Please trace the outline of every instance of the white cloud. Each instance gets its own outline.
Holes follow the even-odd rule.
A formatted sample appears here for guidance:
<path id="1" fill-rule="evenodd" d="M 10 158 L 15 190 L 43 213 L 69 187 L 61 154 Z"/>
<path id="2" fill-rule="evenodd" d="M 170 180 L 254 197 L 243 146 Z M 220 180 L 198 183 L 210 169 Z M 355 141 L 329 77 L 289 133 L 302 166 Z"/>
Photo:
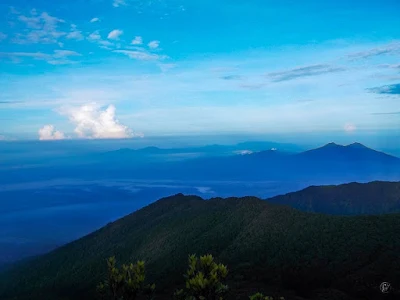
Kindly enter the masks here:
<path id="1" fill-rule="evenodd" d="M 349 54 L 348 57 L 351 59 L 362 59 L 386 55 L 396 55 L 400 54 L 400 41 L 395 41 L 388 44 L 378 47 L 373 48 L 358 52 Z"/>
<path id="2" fill-rule="evenodd" d="M 13 39 L 13 43 L 24 44 L 30 44 L 39 43 L 50 44 L 54 43 L 55 44 L 59 42 L 59 38 L 66 35 L 67 33 L 60 30 L 59 26 L 65 22 L 64 20 L 51 16 L 47 12 L 43 12 L 39 15 L 36 10 L 31 10 L 30 16 L 18 15 L 18 20 L 25 24 L 26 30 L 22 33 L 17 34 L 15 39 Z"/>
<path id="3" fill-rule="evenodd" d="M 253 153 L 253 151 L 249 150 L 237 150 L 239 151 L 234 151 L 235 154 L 244 155 L 248 155 Z"/>
<path id="4" fill-rule="evenodd" d="M 167 56 L 150 53 L 144 51 L 140 51 L 122 50 L 114 50 L 115 53 L 119 53 L 124 54 L 128 56 L 133 59 L 144 61 L 152 61 L 161 60 L 167 58 Z"/>
<path id="5" fill-rule="evenodd" d="M 65 136 L 63 132 L 55 130 L 54 126 L 52 125 L 45 125 L 45 126 L 38 130 L 39 137 L 39 140 L 60 140 L 65 139 Z"/>
<path id="6" fill-rule="evenodd" d="M 348 123 L 344 125 L 344 129 L 345 131 L 351 133 L 349 132 L 353 132 L 357 129 L 355 125 L 351 123 Z"/>
<path id="7" fill-rule="evenodd" d="M 123 31 L 118 29 L 116 29 L 112 30 L 108 35 L 107 38 L 110 39 L 114 40 L 118 40 L 119 38 L 123 33 Z"/>
<path id="8" fill-rule="evenodd" d="M 54 57 L 64 57 L 77 56 L 81 56 L 81 54 L 75 51 L 67 50 L 56 50 L 55 49 L 54 54 L 55 52 Z"/>
<path id="9" fill-rule="evenodd" d="M 162 72 L 166 72 L 176 67 L 178 65 L 170 63 L 169 64 L 165 63 L 167 64 L 159 64 L 159 66 Z"/>
<path id="10" fill-rule="evenodd" d="M 98 30 L 96 31 L 95 31 L 88 36 L 88 39 L 91 41 L 96 41 L 101 39 L 101 35 L 100 35 Z"/>
<path id="11" fill-rule="evenodd" d="M 92 23 L 94 23 L 100 21 L 100 19 L 96 17 L 94 18 L 93 18 L 89 21 Z"/>
<path id="12" fill-rule="evenodd" d="M 116 108 L 110 104 L 106 109 L 102 108 L 95 103 L 91 103 L 75 108 L 62 109 L 60 112 L 68 117 L 71 122 L 75 127 L 74 131 L 80 138 L 95 139 L 127 138 L 138 136 L 142 136 L 143 135 L 133 133 L 127 126 L 120 124 L 115 115 Z"/>
<path id="13" fill-rule="evenodd" d="M 113 0 L 113 5 L 114 7 L 118 7 L 122 6 L 127 5 L 126 0 Z"/>
<path id="14" fill-rule="evenodd" d="M 38 52 L 0 52 L 0 57 L 4 57 L 9 59 L 15 62 L 20 62 L 20 58 L 28 58 L 41 61 L 45 61 L 50 64 L 54 65 L 59 64 L 66 64 L 74 63 L 66 58 L 81 56 L 81 54 L 74 51 L 68 50 L 54 50 L 54 54 L 50 54 Z"/>
<path id="15" fill-rule="evenodd" d="M 150 42 L 149 41 L 148 46 L 149 48 L 154 49 L 158 48 L 160 44 L 160 41 L 155 40 Z"/>
<path id="16" fill-rule="evenodd" d="M 143 43 L 143 38 L 141 36 L 137 36 L 132 40 L 131 44 L 134 45 L 142 45 Z"/>
<path id="17" fill-rule="evenodd" d="M 83 40 L 84 38 L 84 37 L 81 31 L 75 30 L 74 30 L 69 33 L 68 34 L 66 37 L 68 39 L 79 40 Z"/>

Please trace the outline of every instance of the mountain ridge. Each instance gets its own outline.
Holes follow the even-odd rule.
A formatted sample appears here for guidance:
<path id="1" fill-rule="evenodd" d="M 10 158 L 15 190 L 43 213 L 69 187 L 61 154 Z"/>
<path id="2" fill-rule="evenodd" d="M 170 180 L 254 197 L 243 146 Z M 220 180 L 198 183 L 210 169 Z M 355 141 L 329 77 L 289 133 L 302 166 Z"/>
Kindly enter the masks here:
<path id="1" fill-rule="evenodd" d="M 266 294 L 277 293 L 288 299 L 326 299 L 377 300 L 384 299 L 379 290 L 380 281 L 390 281 L 395 287 L 400 285 L 400 259 L 397 251 L 400 247 L 400 214 L 389 214 L 377 216 L 333 216 L 316 213 L 303 212 L 285 205 L 279 205 L 253 197 L 231 198 L 213 198 L 206 201 L 200 197 L 177 194 L 159 200 L 55 251 L 19 265 L 0 275 L 0 298 L 7 300 L 16 299 L 42 300 L 95 299 L 94 287 L 106 274 L 105 258 L 114 255 L 123 263 L 143 259 L 147 262 L 149 280 L 157 282 L 159 299 L 169 299 L 174 288 L 181 286 L 188 253 L 200 254 L 211 253 L 221 262 L 227 264 L 230 270 L 229 284 L 236 299 L 247 299 L 250 293 L 260 289 Z M 357 189 L 365 189 L 365 185 L 360 184 Z M 337 298 L 338 293 L 344 297 Z"/>

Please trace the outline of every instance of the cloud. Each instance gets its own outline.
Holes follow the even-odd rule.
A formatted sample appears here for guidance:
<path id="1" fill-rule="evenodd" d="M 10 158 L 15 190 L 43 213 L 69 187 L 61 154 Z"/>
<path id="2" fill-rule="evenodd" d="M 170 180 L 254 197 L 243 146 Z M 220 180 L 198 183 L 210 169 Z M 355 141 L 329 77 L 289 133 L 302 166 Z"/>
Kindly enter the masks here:
<path id="1" fill-rule="evenodd" d="M 387 85 L 384 86 L 367 89 L 368 90 L 373 93 L 382 94 L 400 95 L 400 83 L 397 84 Z"/>
<path id="2" fill-rule="evenodd" d="M 80 138 L 95 139 L 127 138 L 135 137 L 144 135 L 134 133 L 126 126 L 119 123 L 119 122 L 115 115 L 116 110 L 114 106 L 110 105 L 106 108 L 99 107 L 96 103 L 91 103 L 76 108 L 62 109 L 60 114 L 66 115 L 75 127 L 74 131 Z"/>
<path id="3" fill-rule="evenodd" d="M 67 34 L 66 38 L 68 39 L 79 40 L 83 40 L 84 38 L 84 37 L 81 31 L 77 30 L 77 26 L 73 24 L 72 23 L 70 33 Z"/>
<path id="4" fill-rule="evenodd" d="M 376 56 L 387 55 L 399 54 L 400 52 L 400 42 L 393 42 L 384 46 L 378 47 L 377 47 L 367 50 L 350 54 L 349 53 L 348 58 L 353 59 L 363 59 L 372 57 Z"/>
<path id="5" fill-rule="evenodd" d="M 317 65 L 312 65 L 304 67 L 296 68 L 290 70 L 277 72 L 272 72 L 266 75 L 274 82 L 278 82 L 291 80 L 303 77 L 315 76 L 337 72 L 345 71 L 346 69 L 342 67 L 336 67 L 324 64 L 319 64 Z"/>
<path id="6" fill-rule="evenodd" d="M 4 57 L 11 60 L 15 62 L 20 62 L 20 59 L 28 58 L 41 61 L 45 61 L 50 64 L 54 65 L 59 64 L 67 64 L 75 62 L 67 59 L 67 58 L 81 56 L 81 54 L 74 51 L 66 50 L 54 50 L 54 54 L 49 54 L 38 52 L 0 52 L 0 57 Z"/>
<path id="7" fill-rule="evenodd" d="M 2 41 L 6 39 L 7 37 L 7 35 L 2 32 L 0 32 L 0 41 Z"/>
<path id="8" fill-rule="evenodd" d="M 93 18 L 89 21 L 92 23 L 94 23 L 100 21 L 100 19 L 96 17 L 94 18 Z"/>
<path id="9" fill-rule="evenodd" d="M 348 123 L 344 125 L 344 130 L 349 133 L 352 132 L 353 132 L 357 129 L 355 125 L 351 123 Z"/>
<path id="10" fill-rule="evenodd" d="M 36 10 L 31 10 L 30 16 L 18 15 L 18 20 L 26 26 L 26 30 L 22 33 L 17 34 L 13 41 L 14 43 L 21 44 L 29 44 L 42 43 L 47 44 L 58 43 L 60 37 L 65 36 L 67 33 L 59 30 L 59 25 L 65 23 L 64 20 L 54 17 L 45 12 L 38 14 Z"/>
<path id="11" fill-rule="evenodd" d="M 153 41 L 152 41 L 148 43 L 148 47 L 151 49 L 157 49 L 159 47 L 160 43 L 160 41 L 155 40 Z"/>
<path id="12" fill-rule="evenodd" d="M 221 79 L 226 80 L 238 80 L 242 79 L 242 76 L 238 75 L 228 75 L 220 77 Z"/>
<path id="13" fill-rule="evenodd" d="M 65 139 L 65 136 L 63 132 L 55 130 L 55 127 L 52 125 L 45 125 L 45 126 L 38 130 L 39 137 L 39 140 L 60 140 Z"/>
<path id="14" fill-rule="evenodd" d="M 400 115 L 400 111 L 396 111 L 394 112 L 384 112 L 374 113 L 370 113 L 373 115 Z"/>
<path id="15" fill-rule="evenodd" d="M 137 36 L 132 40 L 131 44 L 134 45 L 141 45 L 143 44 L 143 40 L 141 36 Z"/>
<path id="16" fill-rule="evenodd" d="M 114 7 L 118 7 L 127 5 L 126 0 L 113 0 L 113 5 Z"/>
<path id="17" fill-rule="evenodd" d="M 123 33 L 123 31 L 118 29 L 116 29 L 112 30 L 108 35 L 107 38 L 110 39 L 114 40 L 118 40 L 119 38 Z"/>
<path id="18" fill-rule="evenodd" d="M 95 31 L 88 36 L 88 39 L 91 41 L 96 41 L 101 39 L 101 35 L 100 35 L 98 30 L 96 31 Z"/>
<path id="19" fill-rule="evenodd" d="M 165 63 L 166 64 L 159 64 L 159 66 L 162 72 L 166 72 L 176 67 L 178 65 L 170 63 L 169 64 Z"/>
<path id="20" fill-rule="evenodd" d="M 112 52 L 119 53 L 126 55 L 131 58 L 134 59 L 142 61 L 153 61 L 162 60 L 168 57 L 164 55 L 160 55 L 152 53 L 151 53 L 144 51 L 134 50 L 136 51 L 128 50 L 115 50 Z"/>

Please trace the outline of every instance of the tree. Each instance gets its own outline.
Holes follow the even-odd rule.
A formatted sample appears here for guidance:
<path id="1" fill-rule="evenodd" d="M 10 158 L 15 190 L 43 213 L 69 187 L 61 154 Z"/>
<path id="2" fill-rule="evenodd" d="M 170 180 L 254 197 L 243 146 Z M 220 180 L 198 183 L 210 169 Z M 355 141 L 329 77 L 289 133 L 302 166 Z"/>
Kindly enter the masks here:
<path id="1" fill-rule="evenodd" d="M 249 297 L 250 300 L 275 300 L 273 297 L 265 296 L 261 293 L 257 293 Z M 280 299 L 275 299 L 278 300 L 284 300 L 284 298 L 282 297 L 278 298 Z"/>
<path id="2" fill-rule="evenodd" d="M 187 272 L 184 276 L 186 280 L 186 287 L 175 292 L 174 298 L 178 300 L 222 300 L 224 295 L 228 291 L 228 286 L 222 283 L 228 274 L 228 270 L 225 265 L 216 263 L 212 255 L 204 255 L 199 258 L 195 255 L 189 255 L 189 266 Z"/>
<path id="3" fill-rule="evenodd" d="M 115 257 L 112 257 L 107 260 L 108 272 L 108 279 L 98 285 L 98 291 L 102 299 L 119 300 L 135 300 L 139 295 L 143 295 L 147 297 L 147 299 L 153 299 L 155 285 L 144 285 L 145 279 L 145 264 L 143 261 L 139 261 L 135 264 L 123 265 L 121 269 L 116 267 L 116 261 Z"/>

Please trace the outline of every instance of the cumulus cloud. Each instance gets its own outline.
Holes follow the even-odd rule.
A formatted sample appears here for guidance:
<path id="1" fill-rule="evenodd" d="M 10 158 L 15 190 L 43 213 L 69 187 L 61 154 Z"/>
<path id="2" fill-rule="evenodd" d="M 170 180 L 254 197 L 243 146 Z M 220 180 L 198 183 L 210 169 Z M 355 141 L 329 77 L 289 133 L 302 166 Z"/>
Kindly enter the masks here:
<path id="1" fill-rule="evenodd" d="M 101 35 L 100 35 L 98 30 L 96 31 L 95 31 L 88 36 L 88 39 L 91 41 L 96 41 L 101 40 Z"/>
<path id="2" fill-rule="evenodd" d="M 67 116 L 72 124 L 75 126 L 74 132 L 81 138 L 94 139 L 130 138 L 131 137 L 144 136 L 140 134 L 134 133 L 126 126 L 120 123 L 115 115 L 116 109 L 112 104 L 105 108 L 100 107 L 94 103 L 89 104 L 74 108 L 62 109 L 60 113 Z"/>
<path id="3" fill-rule="evenodd" d="M 161 60 L 167 58 L 167 56 L 163 55 L 153 54 L 155 53 L 150 53 L 145 51 L 135 50 L 114 50 L 115 53 L 120 53 L 126 55 L 131 58 L 134 59 L 144 61 L 152 61 Z"/>
<path id="4" fill-rule="evenodd" d="M 40 129 L 39 130 L 38 132 L 39 136 L 39 140 L 60 140 L 65 139 L 65 136 L 63 132 L 59 131 L 57 131 L 53 125 L 46 125 Z"/>
<path id="5" fill-rule="evenodd" d="M 348 123 L 344 125 L 344 129 L 345 131 L 351 133 L 349 132 L 353 132 L 357 129 L 355 125 L 351 123 Z"/>
<path id="6" fill-rule="evenodd" d="M 149 41 L 148 46 L 149 48 L 154 49 L 158 48 L 160 44 L 160 41 L 155 40 L 150 42 Z"/>
<path id="7" fill-rule="evenodd" d="M 93 18 L 89 21 L 92 23 L 94 23 L 100 21 L 100 19 L 96 17 L 94 18 Z"/>
<path id="8" fill-rule="evenodd" d="M 131 44 L 134 45 L 142 45 L 143 43 L 143 38 L 141 36 L 137 36 L 132 40 Z"/>
<path id="9" fill-rule="evenodd" d="M 84 37 L 81 31 L 78 30 L 76 25 L 72 24 L 71 27 L 71 31 L 67 34 L 66 38 L 68 39 L 79 40 L 83 40 L 84 38 Z"/>
<path id="10" fill-rule="evenodd" d="M 108 35 L 107 38 L 110 39 L 114 40 L 118 40 L 119 38 L 123 33 L 123 31 L 118 29 L 116 29 L 112 30 Z"/>
<path id="11" fill-rule="evenodd" d="M 292 69 L 286 71 L 272 72 L 266 75 L 273 81 L 278 82 L 292 80 L 297 78 L 313 76 L 327 74 L 337 72 L 345 71 L 347 69 L 340 67 L 336 67 L 324 64 L 320 64 L 318 65 L 313 65 L 297 68 Z"/>

